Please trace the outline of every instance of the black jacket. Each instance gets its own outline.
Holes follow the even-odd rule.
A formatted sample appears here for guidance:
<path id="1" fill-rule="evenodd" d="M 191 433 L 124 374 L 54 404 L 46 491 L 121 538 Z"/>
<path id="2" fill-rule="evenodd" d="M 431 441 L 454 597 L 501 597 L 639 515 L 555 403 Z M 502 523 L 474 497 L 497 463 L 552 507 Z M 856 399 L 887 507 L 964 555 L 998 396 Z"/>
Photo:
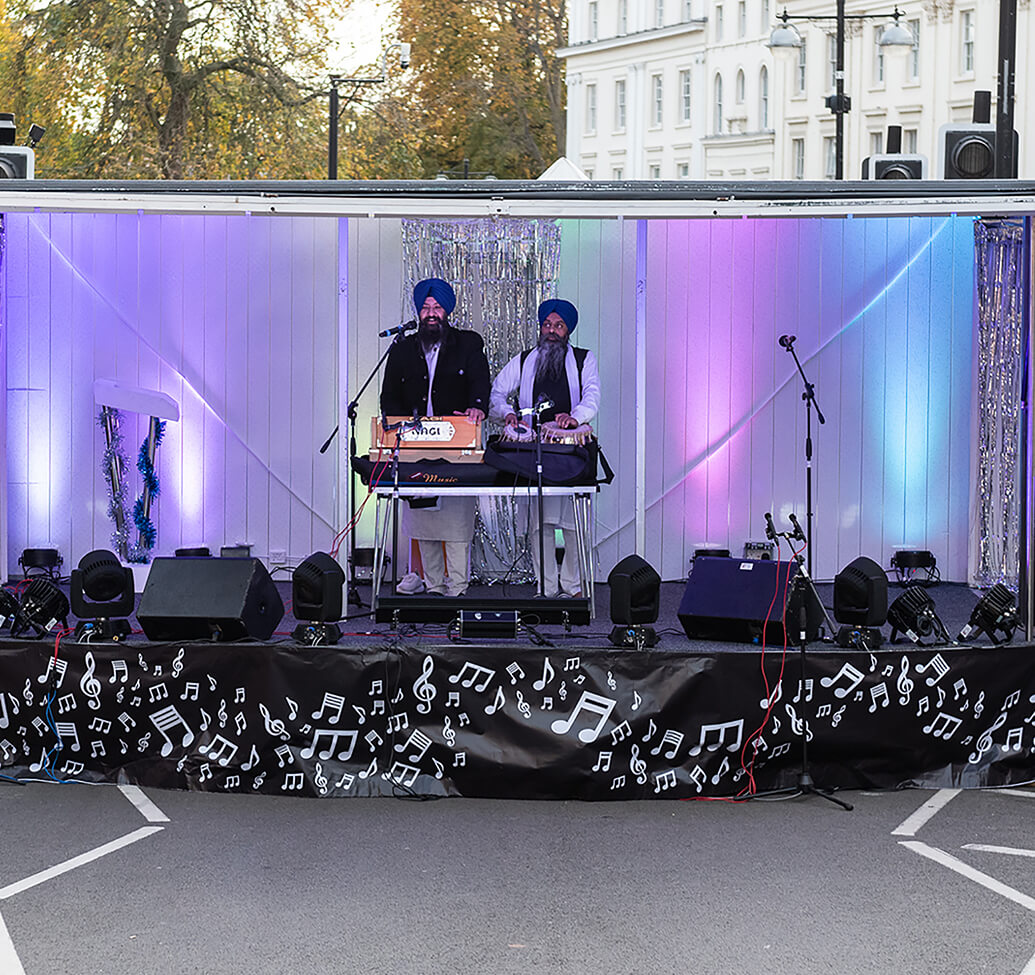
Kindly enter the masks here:
<path id="1" fill-rule="evenodd" d="M 446 327 L 438 356 L 432 391 L 432 402 L 436 415 L 446 416 L 472 408 L 478 408 L 488 415 L 490 390 L 489 369 L 482 338 L 477 332 Z M 381 393 L 381 413 L 388 416 L 412 416 L 415 409 L 420 416 L 427 416 L 428 371 L 424 352 L 416 333 L 395 341 L 387 359 Z"/>

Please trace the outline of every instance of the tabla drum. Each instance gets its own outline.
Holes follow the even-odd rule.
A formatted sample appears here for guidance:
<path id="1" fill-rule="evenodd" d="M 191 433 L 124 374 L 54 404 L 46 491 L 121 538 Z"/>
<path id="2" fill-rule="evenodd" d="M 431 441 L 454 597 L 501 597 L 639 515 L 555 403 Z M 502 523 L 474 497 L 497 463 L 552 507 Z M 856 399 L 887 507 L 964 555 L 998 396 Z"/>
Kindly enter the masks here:
<path id="1" fill-rule="evenodd" d="M 518 443 L 525 443 L 534 441 L 534 434 L 529 424 L 522 422 L 513 425 L 507 424 L 503 428 L 501 439 L 507 442 Z"/>
<path id="2" fill-rule="evenodd" d="M 543 443 L 571 444 L 584 445 L 594 440 L 592 427 L 588 424 L 581 424 L 575 428 L 567 429 L 560 427 L 556 421 L 547 421 L 541 427 Z"/>

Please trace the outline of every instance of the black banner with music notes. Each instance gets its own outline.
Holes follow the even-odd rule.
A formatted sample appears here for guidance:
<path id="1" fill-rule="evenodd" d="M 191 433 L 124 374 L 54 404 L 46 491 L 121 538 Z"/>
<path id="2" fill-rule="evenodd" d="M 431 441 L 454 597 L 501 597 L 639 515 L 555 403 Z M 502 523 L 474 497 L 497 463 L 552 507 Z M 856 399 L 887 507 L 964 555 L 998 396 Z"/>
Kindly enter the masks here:
<path id="1" fill-rule="evenodd" d="M 87 645 L 28 643 L 0 644 L 0 766 L 6 776 L 113 782 L 121 773 L 137 784 L 167 788 L 313 796 L 383 796 L 410 792 L 444 796 L 610 799 L 726 797 L 796 784 L 803 734 L 808 740 L 812 775 L 823 786 L 843 788 L 986 787 L 1035 779 L 1035 674 L 1030 666 L 1032 647 L 887 649 L 881 653 L 810 651 L 803 681 L 797 657 L 751 651 L 711 653 L 457 645 L 352 649 L 262 645 Z"/>

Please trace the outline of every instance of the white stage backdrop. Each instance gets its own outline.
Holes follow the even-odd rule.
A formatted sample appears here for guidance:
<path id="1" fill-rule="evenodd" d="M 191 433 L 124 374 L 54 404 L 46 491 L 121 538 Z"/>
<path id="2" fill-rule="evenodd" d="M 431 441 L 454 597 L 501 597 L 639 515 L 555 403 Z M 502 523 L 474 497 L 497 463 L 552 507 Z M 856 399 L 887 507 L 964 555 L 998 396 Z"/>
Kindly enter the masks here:
<path id="1" fill-rule="evenodd" d="M 966 579 L 973 304 L 973 229 L 969 218 L 563 221 L 559 293 L 580 306 L 576 341 L 598 353 L 603 391 L 597 434 L 618 476 L 596 503 L 597 577 L 637 548 L 669 580 L 684 576 L 695 547 L 705 544 L 741 551 L 745 542 L 764 537 L 764 512 L 805 518 L 805 412 L 794 362 L 776 341 L 790 333 L 828 423 L 814 425 L 815 574 L 826 579 L 860 553 L 886 564 L 896 546 L 932 549 L 945 579 Z M 345 436 L 324 456 L 316 452 L 367 374 L 385 346 L 375 332 L 412 314 L 402 301 L 400 222 L 390 219 L 10 214 L 4 275 L 7 354 L 9 571 L 23 547 L 54 543 L 73 564 L 88 549 L 108 546 L 110 530 L 92 383 L 100 377 L 167 392 L 181 404 L 182 419 L 169 427 L 159 457 L 158 554 L 180 546 L 248 542 L 262 558 L 283 552 L 292 561 L 328 546 L 344 515 Z M 376 380 L 360 402 L 360 447 L 377 402 Z M 131 463 L 146 426 L 132 416 L 124 429 Z M 369 545 L 373 523 L 366 512 L 358 538 Z M 129 480 L 133 497 L 141 487 L 135 470 Z"/>

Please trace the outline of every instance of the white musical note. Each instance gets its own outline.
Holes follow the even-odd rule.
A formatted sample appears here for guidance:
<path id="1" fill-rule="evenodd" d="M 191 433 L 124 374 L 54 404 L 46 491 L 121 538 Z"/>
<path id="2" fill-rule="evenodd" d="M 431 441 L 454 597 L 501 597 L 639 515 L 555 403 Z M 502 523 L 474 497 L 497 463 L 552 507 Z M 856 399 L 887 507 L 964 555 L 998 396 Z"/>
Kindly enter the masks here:
<path id="1" fill-rule="evenodd" d="M 669 769 L 655 776 L 655 782 L 654 793 L 658 795 L 661 791 L 665 791 L 676 786 L 676 774 L 674 770 Z"/>
<path id="2" fill-rule="evenodd" d="M 767 710 L 781 699 L 782 695 L 782 678 L 777 683 L 771 695 L 760 700 L 759 707 L 763 710 Z"/>
<path id="3" fill-rule="evenodd" d="M 149 686 L 148 691 L 149 699 L 151 703 L 155 703 L 160 700 L 168 698 L 168 690 L 165 682 L 160 682 L 156 684 Z"/>
<path id="4" fill-rule="evenodd" d="M 702 792 L 707 780 L 707 775 L 703 768 L 699 765 L 695 765 L 694 769 L 690 772 L 690 779 L 694 784 L 698 795 Z"/>
<path id="5" fill-rule="evenodd" d="M 106 753 L 105 751 L 105 747 L 102 741 L 99 740 L 91 742 L 91 758 L 104 757 Z"/>
<path id="6" fill-rule="evenodd" d="M 580 698 L 570 716 L 566 719 L 556 719 L 551 725 L 552 732 L 559 735 L 567 734 L 575 723 L 578 717 L 584 712 L 591 715 L 595 715 L 599 718 L 593 727 L 585 728 L 578 732 L 578 739 L 587 745 L 596 739 L 609 718 L 617 702 L 613 699 L 607 698 L 587 691 L 583 691 Z"/>
<path id="7" fill-rule="evenodd" d="M 80 751 L 80 745 L 76 725 L 72 722 L 56 722 L 54 726 L 59 737 L 63 741 L 67 738 L 71 740 L 71 746 L 72 751 Z"/>
<path id="8" fill-rule="evenodd" d="M 94 675 L 96 664 L 92 652 L 87 651 L 84 658 L 86 665 L 86 670 L 80 682 L 80 688 L 86 697 L 89 707 L 96 710 L 100 708 L 101 683 Z"/>
<path id="9" fill-rule="evenodd" d="M 642 737 L 641 740 L 645 743 L 651 740 L 651 739 L 657 731 L 657 727 L 653 718 L 653 717 L 649 719 L 648 729 Z"/>
<path id="10" fill-rule="evenodd" d="M 463 688 L 473 688 L 477 692 L 483 692 L 495 676 L 496 671 L 470 662 L 464 662 L 460 672 L 449 676 L 449 682 L 455 684 L 459 682 Z"/>
<path id="11" fill-rule="evenodd" d="M 496 695 L 493 702 L 486 706 L 484 710 L 487 715 L 491 715 L 493 714 L 505 705 L 505 698 L 502 686 L 498 686 L 497 689 Z"/>
<path id="12" fill-rule="evenodd" d="M 645 785 L 648 779 L 646 762 L 640 759 L 638 745 L 634 744 L 631 747 L 630 770 L 635 776 L 637 783 Z"/>
<path id="13" fill-rule="evenodd" d="M 726 745 L 727 751 L 732 752 L 740 747 L 742 740 L 744 722 L 742 718 L 726 722 L 702 725 L 699 743 L 689 749 L 689 755 L 694 756 L 699 755 L 705 746 L 710 751 L 717 751 L 725 742 L 728 731 L 735 731 L 735 739 L 732 744 Z M 707 739 L 710 733 L 717 733 L 716 741 L 706 744 Z"/>
<path id="14" fill-rule="evenodd" d="M 917 664 L 915 667 L 915 673 L 922 674 L 931 669 L 935 671 L 935 676 L 926 678 L 926 683 L 929 687 L 937 684 L 949 671 L 949 666 L 940 653 L 937 653 L 931 660 L 924 664 Z"/>
<path id="15" fill-rule="evenodd" d="M 297 771 L 293 771 L 285 774 L 284 782 L 281 786 L 281 791 L 298 791 L 302 789 L 304 782 L 304 773 Z"/>
<path id="16" fill-rule="evenodd" d="M 684 739 L 684 733 L 674 730 L 666 730 L 656 746 L 651 750 L 651 754 L 657 756 L 665 745 L 671 746 L 670 750 L 666 752 L 664 757 L 669 760 L 673 760 Z"/>
<path id="17" fill-rule="evenodd" d="M 435 776 L 436 779 L 442 779 L 444 774 L 444 765 L 436 758 L 432 757 L 432 761 L 435 768 L 436 769 Z"/>
<path id="18" fill-rule="evenodd" d="M 797 693 L 793 700 L 794 703 L 801 703 L 804 691 L 804 700 L 806 703 L 812 700 L 814 689 L 814 678 L 808 678 L 803 681 L 799 680 Z"/>
<path id="19" fill-rule="evenodd" d="M 250 750 L 248 760 L 241 765 L 242 771 L 249 771 L 254 768 L 259 764 L 260 758 L 255 744 L 252 744 Z"/>
<path id="20" fill-rule="evenodd" d="M 846 662 L 842 666 L 834 678 L 822 677 L 820 683 L 825 689 L 833 686 L 843 677 L 847 683 L 847 687 L 834 687 L 834 693 L 835 697 L 842 699 L 852 693 L 863 679 L 865 675 L 850 663 Z"/>
<path id="21" fill-rule="evenodd" d="M 544 696 L 540 709 L 540 710 L 544 711 L 549 710 L 553 710 L 554 703 L 552 696 Z"/>
<path id="22" fill-rule="evenodd" d="M 358 738 L 357 730 L 319 729 L 314 730 L 313 738 L 310 744 L 301 750 L 300 755 L 301 759 L 309 759 L 313 757 L 318 743 L 322 737 L 330 740 L 328 746 L 319 752 L 319 759 L 324 760 L 330 759 L 338 745 L 338 741 L 344 738 L 348 744 L 337 755 L 338 761 L 348 761 L 351 757 Z"/>
<path id="23" fill-rule="evenodd" d="M 615 728 L 611 732 L 612 745 L 616 745 L 623 740 L 631 736 L 632 732 L 631 726 L 628 720 L 624 720 Z"/>
<path id="24" fill-rule="evenodd" d="M 401 753 L 412 749 L 411 753 L 407 755 L 407 761 L 416 763 L 420 761 L 426 753 L 432 743 L 430 738 L 425 734 L 419 730 L 413 730 L 406 742 L 394 746 L 395 751 Z"/>
<path id="25" fill-rule="evenodd" d="M 623 774 L 617 776 L 613 779 L 610 787 L 611 791 L 614 791 L 625 786 L 626 782 L 626 776 Z"/>
<path id="26" fill-rule="evenodd" d="M 161 750 L 162 757 L 168 757 L 174 746 L 167 732 L 177 726 L 182 726 L 184 731 L 181 740 L 180 747 L 187 748 L 194 740 L 194 734 L 174 705 L 169 705 L 150 715 L 150 720 L 165 740 Z"/>
<path id="27" fill-rule="evenodd" d="M 112 675 L 109 679 L 109 683 L 115 684 L 117 682 L 124 684 L 128 681 L 128 669 L 126 661 L 121 659 L 115 659 L 111 661 L 112 671 Z"/>
<path id="28" fill-rule="evenodd" d="M 960 718 L 939 711 L 935 718 L 927 725 L 923 729 L 924 733 L 931 734 L 935 737 L 941 737 L 945 740 L 951 739 L 962 723 Z"/>
<path id="29" fill-rule="evenodd" d="M 112 725 L 111 721 L 97 716 L 91 720 L 89 727 L 90 730 L 103 734 L 107 734 L 110 732 Z M 2 700 L 2 696 L 0 696 L 0 700 Z"/>
<path id="30" fill-rule="evenodd" d="M 730 770 L 730 763 L 728 755 L 724 756 L 719 768 L 716 773 L 711 779 L 712 784 L 716 785 L 720 782 L 722 777 Z"/>
<path id="31" fill-rule="evenodd" d="M 506 670 L 510 677 L 512 685 L 517 684 L 518 680 L 525 678 L 525 673 L 518 663 L 515 661 L 509 664 L 506 668 Z"/>
<path id="32" fill-rule="evenodd" d="M 180 697 L 181 700 L 188 700 L 197 701 L 200 687 L 198 682 L 194 681 L 187 681 L 184 686 L 184 690 Z"/>
<path id="33" fill-rule="evenodd" d="M 235 724 L 236 732 L 239 736 L 247 729 L 247 721 L 243 712 L 238 712 L 235 717 Z"/>
<path id="34" fill-rule="evenodd" d="M 228 765 L 236 755 L 239 746 L 220 734 L 216 734 L 212 741 L 208 744 L 199 746 L 198 752 L 224 767 Z"/>
<path id="35" fill-rule="evenodd" d="M 294 756 L 291 751 L 289 746 L 285 744 L 277 747 L 274 752 L 278 759 L 278 767 L 282 768 L 287 764 L 294 764 Z"/>
<path id="36" fill-rule="evenodd" d="M 634 699 L 630 709 L 633 711 L 637 711 L 642 703 L 642 699 L 638 692 L 634 691 Z"/>
<path id="37" fill-rule="evenodd" d="M 1005 743 L 1001 747 L 1002 753 L 1007 753 L 1011 751 L 1021 751 L 1023 744 L 1023 727 L 1016 727 L 1008 731 Z"/>
<path id="38" fill-rule="evenodd" d="M 389 778 L 397 784 L 407 788 L 412 787 L 419 773 L 419 768 L 397 761 L 393 763 L 388 774 Z"/>
<path id="39" fill-rule="evenodd" d="M 314 719 L 321 719 L 326 711 L 334 712 L 325 720 L 330 724 L 337 724 L 340 719 L 345 703 L 345 698 L 341 695 L 329 692 L 325 692 L 323 696 L 323 700 L 319 711 L 313 711 L 311 717 Z"/>
<path id="40" fill-rule="evenodd" d="M 546 657 L 542 662 L 542 676 L 537 680 L 532 681 L 532 688 L 535 690 L 545 690 L 547 685 L 557 676 L 554 672 L 553 664 L 550 661 L 550 657 Z"/>
<path id="41" fill-rule="evenodd" d="M 600 771 L 605 772 L 609 771 L 612 759 L 612 751 L 601 751 L 598 756 L 597 762 L 590 771 L 596 772 Z"/>
<path id="42" fill-rule="evenodd" d="M 285 700 L 289 707 L 289 711 L 288 720 L 295 720 L 298 713 L 298 703 L 286 696 Z"/>
<path id="43" fill-rule="evenodd" d="M 869 708 L 869 713 L 875 713 L 879 704 L 885 708 L 889 706 L 890 701 L 886 683 L 882 682 L 870 688 L 871 704 Z"/>

